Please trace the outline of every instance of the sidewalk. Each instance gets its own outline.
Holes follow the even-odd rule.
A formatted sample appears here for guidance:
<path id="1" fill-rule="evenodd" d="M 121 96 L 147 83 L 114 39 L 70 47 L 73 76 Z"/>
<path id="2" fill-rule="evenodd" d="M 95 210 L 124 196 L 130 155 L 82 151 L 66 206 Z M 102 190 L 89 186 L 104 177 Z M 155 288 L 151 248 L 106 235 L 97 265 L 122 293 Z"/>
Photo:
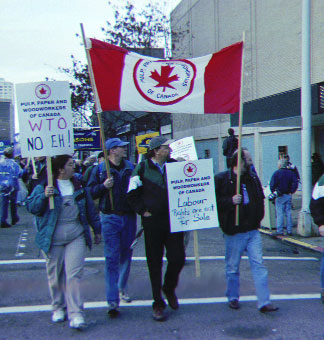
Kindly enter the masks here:
<path id="1" fill-rule="evenodd" d="M 268 229 L 260 228 L 260 232 L 264 234 L 277 239 L 280 241 L 288 243 L 308 249 L 314 251 L 323 253 L 324 249 L 324 238 L 320 236 L 308 237 L 302 237 L 297 234 L 297 227 L 298 215 L 302 205 L 302 194 L 299 190 L 297 193 L 293 195 L 293 208 L 292 212 L 293 224 L 293 236 L 273 236 L 272 233 L 276 231 L 276 225 L 272 225 L 272 232 Z"/>

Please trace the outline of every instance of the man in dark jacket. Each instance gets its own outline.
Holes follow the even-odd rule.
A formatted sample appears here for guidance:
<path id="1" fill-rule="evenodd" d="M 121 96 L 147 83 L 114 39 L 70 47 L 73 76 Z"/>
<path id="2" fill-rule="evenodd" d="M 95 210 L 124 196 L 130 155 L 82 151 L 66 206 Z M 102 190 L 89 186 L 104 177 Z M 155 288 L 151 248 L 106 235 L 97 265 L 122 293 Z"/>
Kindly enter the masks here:
<path id="1" fill-rule="evenodd" d="M 106 141 L 105 146 L 109 154 L 108 154 L 111 176 L 107 177 L 106 165 L 104 161 L 94 168 L 89 179 L 88 184 L 91 188 L 92 197 L 95 199 L 99 198 L 99 207 L 104 243 L 106 291 L 106 296 L 108 304 L 108 313 L 110 317 L 116 317 L 119 313 L 118 309 L 120 299 L 126 302 L 132 302 L 127 292 L 127 283 L 130 271 L 132 252 L 131 245 L 134 240 L 136 233 L 136 216 L 127 202 L 126 197 L 130 177 L 134 168 L 132 163 L 124 159 L 126 155 L 126 146 L 130 143 L 121 141 L 119 138 L 111 138 Z M 110 198 L 110 190 L 112 190 L 113 204 L 113 208 Z"/>
<path id="2" fill-rule="evenodd" d="M 276 235 L 283 235 L 284 221 L 284 216 L 286 216 L 287 228 L 287 235 L 292 237 L 292 217 L 291 213 L 292 195 L 297 190 L 298 186 L 298 179 L 294 171 L 288 168 L 288 163 L 287 159 L 280 159 L 278 163 L 278 170 L 273 173 L 270 183 L 270 189 L 272 193 L 276 193 L 277 196 L 275 201 L 276 211 L 276 220 L 277 230 Z"/>
<path id="3" fill-rule="evenodd" d="M 238 140 L 234 135 L 234 130 L 231 128 L 229 128 L 228 131 L 229 137 L 227 137 L 224 141 L 222 146 L 223 150 L 223 155 L 226 156 L 227 168 L 230 168 L 230 160 L 234 152 L 237 150 L 238 146 Z"/>
<path id="4" fill-rule="evenodd" d="M 272 305 L 270 301 L 270 295 L 268 285 L 268 273 L 263 263 L 262 254 L 262 244 L 260 234 L 258 230 L 261 221 L 264 215 L 264 197 L 261 184 L 255 173 L 250 172 L 249 165 L 246 160 L 246 150 L 242 151 L 241 184 L 240 193 L 236 195 L 236 184 L 238 152 L 235 152 L 231 160 L 231 169 L 215 176 L 215 185 L 218 213 L 220 226 L 224 233 L 226 248 L 226 257 L 225 255 L 227 288 L 226 295 L 229 301 L 229 307 L 233 309 L 239 309 L 239 267 L 241 257 L 246 250 L 249 259 L 254 281 L 258 302 L 258 306 L 260 313 L 276 311 L 278 308 Z M 237 204 L 239 207 L 239 222 L 237 227 L 235 223 L 235 212 Z"/>
<path id="5" fill-rule="evenodd" d="M 157 321 L 162 321 L 166 319 L 165 309 L 166 305 L 161 293 L 163 291 L 171 308 L 176 310 L 179 306 L 175 290 L 178 282 L 179 276 L 184 264 L 185 258 L 183 232 L 171 233 L 170 229 L 166 169 L 165 163 L 169 160 L 170 152 L 169 141 L 163 137 L 159 136 L 154 138 L 150 141 L 149 148 L 148 159 L 138 164 L 133 173 L 129 187 L 128 198 L 131 206 L 138 214 L 142 216 L 142 222 L 144 230 L 146 255 L 151 282 L 153 297 L 153 318 Z M 162 268 L 164 248 L 166 248 L 166 255 L 168 263 L 162 287 Z"/>

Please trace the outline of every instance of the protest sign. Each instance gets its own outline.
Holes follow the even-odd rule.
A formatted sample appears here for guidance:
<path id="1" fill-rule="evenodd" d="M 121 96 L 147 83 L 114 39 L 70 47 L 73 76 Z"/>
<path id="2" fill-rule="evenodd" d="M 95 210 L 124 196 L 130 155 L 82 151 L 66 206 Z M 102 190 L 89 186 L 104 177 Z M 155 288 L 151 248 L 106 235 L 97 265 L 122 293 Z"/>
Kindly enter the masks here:
<path id="1" fill-rule="evenodd" d="M 187 161 L 192 160 L 196 160 L 198 159 L 195 146 L 194 139 L 191 135 L 191 137 L 186 137 L 176 141 L 170 144 L 171 150 L 172 148 L 171 157 L 175 159 L 182 158 L 186 160 Z"/>
<path id="2" fill-rule="evenodd" d="M 140 135 L 135 137 L 136 139 L 136 143 L 137 149 L 139 154 L 146 154 L 148 150 L 151 139 L 156 136 L 160 136 L 158 132 L 154 132 L 152 133 Z"/>
<path id="3" fill-rule="evenodd" d="M 18 84 L 16 86 L 17 107 L 20 130 L 20 140 L 22 157 L 52 156 L 64 154 L 72 154 L 74 150 L 73 131 L 72 117 L 70 97 L 69 83 L 61 81 L 53 81 L 51 82 L 41 82 Z"/>
<path id="4" fill-rule="evenodd" d="M 169 204 L 170 223 L 171 225 L 171 232 L 175 232 L 211 228 L 219 226 L 216 202 L 213 172 L 212 159 L 205 159 L 203 160 L 185 162 L 169 163 L 166 165 L 167 169 Z"/>

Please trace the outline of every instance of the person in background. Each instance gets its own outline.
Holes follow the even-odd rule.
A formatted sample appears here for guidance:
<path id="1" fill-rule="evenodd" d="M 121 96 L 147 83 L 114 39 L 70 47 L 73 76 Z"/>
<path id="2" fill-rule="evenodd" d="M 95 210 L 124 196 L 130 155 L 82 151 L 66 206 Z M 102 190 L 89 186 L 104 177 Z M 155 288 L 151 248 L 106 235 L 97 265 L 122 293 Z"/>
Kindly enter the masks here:
<path id="1" fill-rule="evenodd" d="M 317 153 L 313 153 L 312 158 L 312 185 L 313 187 L 322 175 L 324 171 L 324 165 L 320 155 Z"/>
<path id="2" fill-rule="evenodd" d="M 316 183 L 313 189 L 312 194 L 310 205 L 310 211 L 312 216 L 315 223 L 319 228 L 319 232 L 321 236 L 324 236 L 324 175 L 322 175 Z M 321 261 L 320 272 L 321 295 L 321 300 L 324 304 L 324 252 L 323 252 Z"/>
<path id="3" fill-rule="evenodd" d="M 226 274 L 227 287 L 226 294 L 231 309 L 240 309 L 239 301 L 240 273 L 239 267 L 242 255 L 246 251 L 248 256 L 255 285 L 259 311 L 263 313 L 273 312 L 279 309 L 270 302 L 270 294 L 268 286 L 268 273 L 266 268 L 263 263 L 262 252 L 262 242 L 260 234 L 258 230 L 261 221 L 264 215 L 264 196 L 262 187 L 259 179 L 250 169 L 249 165 L 246 161 L 246 151 L 242 150 L 241 177 L 240 182 L 241 184 L 240 193 L 236 194 L 236 185 L 238 169 L 238 150 L 233 154 L 230 169 L 215 176 L 215 186 L 218 214 L 220 226 L 224 234 L 225 244 L 226 248 L 225 252 Z M 236 206 L 239 206 L 239 218 L 238 225 L 236 225 Z"/>
<path id="4" fill-rule="evenodd" d="M 106 291 L 106 297 L 108 304 L 108 315 L 113 318 L 119 315 L 118 309 L 120 300 L 128 303 L 132 301 L 128 293 L 127 285 L 130 271 L 132 254 L 131 246 L 135 238 L 136 232 L 136 214 L 132 210 L 127 201 L 126 196 L 130 177 L 134 168 L 133 164 L 125 159 L 128 142 L 123 141 L 118 138 L 111 138 L 106 141 L 105 145 L 108 155 L 111 176 L 108 176 L 105 162 L 102 162 L 92 170 L 88 185 L 91 189 L 93 199 L 99 199 L 99 208 L 104 240 L 105 271 Z M 112 190 L 112 202 L 110 198 L 110 190 Z"/>
<path id="5" fill-rule="evenodd" d="M 222 146 L 223 150 L 223 155 L 227 157 L 226 158 L 227 168 L 230 168 L 230 160 L 233 154 L 238 147 L 238 140 L 234 135 L 234 130 L 231 128 L 229 128 L 228 131 L 229 137 L 227 137 L 224 141 Z"/>
<path id="6" fill-rule="evenodd" d="M 13 158 L 14 156 L 14 151 L 13 147 L 7 147 L 4 151 L 4 157 L 0 161 L 0 186 L 1 208 L 1 228 L 9 228 L 19 222 L 19 217 L 17 213 L 17 194 L 19 189 L 18 178 L 23 176 L 23 171 Z M 10 206 L 11 220 L 11 224 L 7 223 L 9 204 Z"/>
<path id="7" fill-rule="evenodd" d="M 138 214 L 142 216 L 142 222 L 144 230 L 145 246 L 147 261 L 151 281 L 153 300 L 153 318 L 157 321 L 164 321 L 166 317 L 165 309 L 167 305 L 162 297 L 162 290 L 166 297 L 169 305 L 172 309 L 177 310 L 179 305 L 175 290 L 177 286 L 180 274 L 185 262 L 184 236 L 182 232 L 171 233 L 169 215 L 166 166 L 166 162 L 177 161 L 169 159 L 171 150 L 169 144 L 173 141 L 169 141 L 164 137 L 158 136 L 151 139 L 149 145 L 148 158 L 136 166 L 131 178 L 128 191 L 128 200 L 131 206 Z M 162 284 L 162 271 L 164 247 L 166 250 L 166 255 L 168 263 L 165 273 L 163 287 Z"/>
<path id="8" fill-rule="evenodd" d="M 100 221 L 88 188 L 82 188 L 80 183 L 74 176 L 74 163 L 71 155 L 61 155 L 55 157 L 52 162 L 53 178 L 54 185 L 50 187 L 47 183 L 37 185 L 26 201 L 27 210 L 36 216 L 36 244 L 42 251 L 46 260 L 47 277 L 52 301 L 52 321 L 56 323 L 66 321 L 66 311 L 70 321 L 69 326 L 76 329 L 81 329 L 87 326 L 84 318 L 83 299 L 81 295 L 81 282 L 84 266 L 86 247 L 91 248 L 90 224 L 93 229 L 95 236 L 95 244 L 99 244 L 101 240 L 101 228 Z M 54 198 L 54 209 L 49 209 L 49 196 Z"/>
<path id="9" fill-rule="evenodd" d="M 292 164 L 290 161 L 290 156 L 288 155 L 284 155 L 284 158 L 287 162 L 286 168 L 294 172 L 297 178 L 298 182 L 300 182 L 300 175 L 298 170 L 295 164 Z"/>
<path id="10" fill-rule="evenodd" d="M 97 162 L 93 162 L 86 170 L 82 178 L 82 181 L 83 185 L 87 186 L 88 181 L 89 181 L 92 170 L 99 164 L 104 161 L 104 152 L 101 151 L 98 155 L 97 158 L 98 164 Z"/>
<path id="11" fill-rule="evenodd" d="M 292 206 L 292 194 L 295 193 L 298 187 L 298 181 L 297 176 L 295 172 L 288 168 L 289 166 L 287 159 L 284 158 L 279 160 L 278 165 L 278 170 L 274 172 L 271 178 L 270 183 L 270 189 L 272 193 L 276 193 L 275 205 L 276 209 L 276 224 L 277 230 L 275 235 L 284 235 L 284 217 L 286 217 L 286 221 L 287 235 L 292 237 L 292 212 L 291 214 Z"/>

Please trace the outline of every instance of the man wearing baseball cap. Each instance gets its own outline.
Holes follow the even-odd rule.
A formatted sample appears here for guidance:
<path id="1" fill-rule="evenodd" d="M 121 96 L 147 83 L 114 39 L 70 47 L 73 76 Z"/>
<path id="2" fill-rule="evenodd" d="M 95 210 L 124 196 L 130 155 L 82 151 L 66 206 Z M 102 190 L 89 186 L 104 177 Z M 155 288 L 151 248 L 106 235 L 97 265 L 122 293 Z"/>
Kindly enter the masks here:
<path id="1" fill-rule="evenodd" d="M 102 162 L 92 170 L 88 184 L 91 188 L 91 192 L 94 199 L 99 198 L 99 206 L 104 244 L 105 266 L 106 294 L 108 305 L 108 314 L 111 318 L 120 315 L 118 310 L 120 299 L 126 302 L 132 302 L 127 292 L 127 285 L 130 269 L 132 253 L 130 247 L 135 238 L 136 232 L 136 215 L 131 209 L 126 199 L 126 195 L 130 178 L 134 167 L 132 163 L 124 159 L 126 156 L 126 146 L 130 143 L 122 141 L 118 138 L 111 138 L 106 141 L 105 145 L 108 155 L 111 176 L 107 176 L 106 163 Z M 113 206 L 110 198 L 110 190 L 112 190 Z"/>
<path id="2" fill-rule="evenodd" d="M 171 233 L 170 229 L 168 199 L 167 183 L 166 176 L 166 162 L 176 162 L 170 159 L 170 154 L 171 150 L 169 144 L 173 141 L 161 136 L 152 138 L 149 145 L 148 159 L 138 164 L 133 173 L 130 182 L 128 192 L 128 199 L 131 206 L 138 214 L 142 216 L 142 223 L 144 230 L 146 254 L 152 289 L 153 301 L 153 318 L 157 321 L 164 321 L 166 318 L 165 310 L 166 304 L 162 296 L 162 290 L 166 298 L 170 307 L 175 310 L 179 307 L 178 300 L 175 293 L 180 273 L 183 267 L 185 259 L 183 232 Z M 164 248 L 166 249 L 166 255 L 168 263 L 162 286 L 162 268 Z"/>

